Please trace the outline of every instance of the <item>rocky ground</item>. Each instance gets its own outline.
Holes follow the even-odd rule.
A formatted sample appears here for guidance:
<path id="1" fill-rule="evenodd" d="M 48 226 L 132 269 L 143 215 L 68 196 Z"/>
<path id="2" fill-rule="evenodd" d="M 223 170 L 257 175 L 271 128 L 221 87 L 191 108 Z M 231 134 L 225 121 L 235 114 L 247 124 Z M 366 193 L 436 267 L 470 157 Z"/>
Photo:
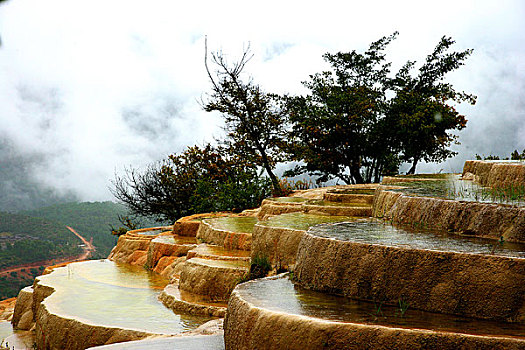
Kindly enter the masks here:
<path id="1" fill-rule="evenodd" d="M 16 298 L 11 298 L 4 300 L 0 301 L 0 321 L 10 321 L 12 318 L 16 301 Z"/>

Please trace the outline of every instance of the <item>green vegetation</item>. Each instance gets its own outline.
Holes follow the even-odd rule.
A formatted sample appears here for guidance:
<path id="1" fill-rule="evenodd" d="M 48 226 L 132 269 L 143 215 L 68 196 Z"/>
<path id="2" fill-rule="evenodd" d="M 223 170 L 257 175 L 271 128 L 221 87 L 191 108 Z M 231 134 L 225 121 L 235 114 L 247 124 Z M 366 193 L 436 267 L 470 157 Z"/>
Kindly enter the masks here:
<path id="1" fill-rule="evenodd" d="M 258 254 L 251 259 L 250 270 L 237 279 L 236 283 L 238 284 L 246 282 L 252 280 L 260 278 L 266 277 L 272 269 L 272 267 L 268 257 L 266 255 Z"/>
<path id="2" fill-rule="evenodd" d="M 257 171 L 257 167 L 244 157 L 232 153 L 224 147 L 214 147 L 209 144 L 202 148 L 196 146 L 188 147 L 183 153 L 171 155 L 166 161 L 152 165 L 142 172 L 132 169 L 128 170 L 124 176 L 115 176 L 113 193 L 116 198 L 128 207 L 132 214 L 155 217 L 173 222 L 181 217 L 193 214 L 220 211 L 238 211 L 259 206 L 262 200 L 271 194 L 271 186 L 268 180 L 259 176 Z"/>
<path id="3" fill-rule="evenodd" d="M 525 160 L 525 148 L 520 154 L 517 149 L 513 151 L 510 156 L 510 160 L 518 160 L 522 161 Z M 509 157 L 505 158 L 501 158 L 498 156 L 493 155 L 485 156 L 481 156 L 477 154 L 476 155 L 476 160 L 509 160 Z"/>
<path id="4" fill-rule="evenodd" d="M 451 188 L 449 191 L 448 197 L 461 200 L 472 200 L 484 202 L 492 202 L 508 204 L 523 205 L 525 202 L 525 185 L 518 185 L 510 184 L 510 185 L 498 187 L 484 187 L 472 186 L 464 187 L 460 186 Z"/>
<path id="5" fill-rule="evenodd" d="M 254 279 L 266 277 L 269 271 L 271 271 L 272 267 L 268 257 L 262 254 L 256 254 L 251 260 L 250 273 L 249 279 Z"/>
<path id="6" fill-rule="evenodd" d="M 0 231 L 7 232 L 11 234 L 10 240 L 7 241 L 5 249 L 0 249 L 0 269 L 12 266 L 35 262 L 65 256 L 74 256 L 79 254 L 83 251 L 78 247 L 80 243 L 79 239 L 75 236 L 63 225 L 53 221 L 40 218 L 31 217 L 26 215 L 6 213 L 0 212 Z"/>
<path id="7" fill-rule="evenodd" d="M 96 254 L 93 258 L 106 258 L 116 242 L 116 238 L 110 234 L 110 227 L 119 225 L 119 216 L 125 215 L 127 211 L 125 207 L 119 204 L 107 201 L 108 202 L 93 202 L 69 203 L 50 206 L 27 212 L 26 213 L 31 216 L 44 218 L 48 220 L 52 220 L 65 226 L 69 226 L 73 228 L 89 241 L 93 237 L 93 243 L 97 250 Z M 68 231 L 68 235 L 72 237 L 78 245 L 79 239 Z"/>
<path id="8" fill-rule="evenodd" d="M 20 290 L 27 286 L 33 285 L 34 275 L 32 278 L 20 277 L 22 278 L 8 276 L 10 277 L 1 276 L 0 279 L 0 300 L 2 300 L 13 297 L 17 296 Z"/>
<path id="9" fill-rule="evenodd" d="M 408 310 L 409 306 L 409 302 L 408 302 L 402 298 L 401 297 L 398 301 L 398 309 L 399 313 L 396 312 L 396 315 L 399 315 L 400 317 L 404 317 L 407 310 Z"/>
<path id="10" fill-rule="evenodd" d="M 298 166 L 288 175 L 295 175 L 307 172 L 319 176 L 321 181 L 337 178 L 348 184 L 353 183 L 378 182 L 381 176 L 397 173 L 398 166 L 403 161 L 413 163 L 409 173 L 414 173 L 419 160 L 440 161 L 456 154 L 448 148 L 457 138 L 447 130 L 460 130 L 466 126 L 466 119 L 455 110 L 452 103 L 467 102 L 475 104 L 475 96 L 453 90 L 452 85 L 442 82 L 445 75 L 461 66 L 472 50 L 447 53 L 454 41 L 444 36 L 419 69 L 418 76 L 411 75 L 416 61 L 408 61 L 393 77 L 389 76 L 391 63 L 386 61 L 384 50 L 397 37 L 396 33 L 371 44 L 366 52 L 327 53 L 323 57 L 331 65 L 331 70 L 312 75 L 303 85 L 311 91 L 308 96 L 285 97 L 291 127 L 289 148 L 294 160 L 302 161 L 306 164 Z"/>
<path id="11" fill-rule="evenodd" d="M 211 53 L 212 61 L 217 69 L 213 74 L 210 70 L 208 64 L 206 47 L 205 67 L 212 85 L 212 91 L 202 103 L 204 110 L 208 112 L 218 111 L 222 113 L 225 123 L 226 139 L 221 141 L 234 153 L 245 159 L 250 163 L 263 168 L 270 179 L 273 189 L 274 195 L 283 195 L 279 180 L 273 171 L 277 162 L 284 161 L 282 146 L 284 142 L 284 115 L 279 105 L 277 96 L 266 93 L 250 78 L 243 80 L 241 75 L 245 66 L 252 57 L 248 48 L 244 51 L 240 60 L 233 64 L 229 64 L 222 52 Z"/>
<path id="12" fill-rule="evenodd" d="M 466 118 L 455 110 L 454 105 L 462 102 L 475 103 L 475 96 L 456 91 L 451 84 L 444 82 L 445 76 L 463 65 L 472 51 L 448 52 L 454 41 L 444 36 L 414 75 L 415 61 L 408 61 L 397 73 L 391 74 L 391 63 L 386 60 L 385 48 L 397 37 L 397 32 L 372 43 L 365 53 L 351 52 L 326 53 L 323 57 L 330 66 L 330 70 L 311 75 L 303 84 L 310 92 L 305 96 L 278 95 L 266 92 L 243 72 L 251 57 L 249 48 L 244 51 L 240 59 L 232 64 L 228 62 L 222 52 L 212 53 L 211 59 L 216 70 L 212 72 L 208 66 L 208 53 L 206 45 L 205 67 L 212 85 L 211 91 L 201 102 L 204 111 L 221 113 L 225 122 L 226 138 L 217 140 L 220 146 L 190 147 L 181 153 L 172 155 L 166 160 L 150 166 L 143 172 L 133 169 L 126 170 L 124 175 L 115 177 L 113 195 L 133 213 L 173 221 L 188 214 L 225 210 L 237 211 L 258 206 L 261 200 L 268 195 L 270 185 L 274 196 L 282 196 L 297 188 L 311 188 L 311 183 L 304 181 L 295 183 L 278 179 L 274 172 L 276 162 L 296 161 L 296 168 L 286 171 L 284 176 L 295 176 L 306 173 L 317 176 L 316 183 L 337 179 L 349 183 L 379 182 L 382 176 L 397 174 L 401 162 L 412 162 L 410 173 L 414 173 L 419 161 L 442 161 L 455 154 L 448 147 L 458 139 L 452 132 L 466 127 Z M 269 178 L 260 177 L 264 170 Z"/>

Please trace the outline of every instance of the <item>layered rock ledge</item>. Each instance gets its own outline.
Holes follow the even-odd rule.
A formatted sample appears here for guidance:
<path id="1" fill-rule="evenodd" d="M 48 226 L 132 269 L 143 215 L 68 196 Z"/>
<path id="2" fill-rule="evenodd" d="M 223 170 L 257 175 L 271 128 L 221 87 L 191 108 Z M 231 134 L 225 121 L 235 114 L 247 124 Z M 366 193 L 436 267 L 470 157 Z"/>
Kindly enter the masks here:
<path id="1" fill-rule="evenodd" d="M 441 230 L 458 232 L 462 234 L 499 239 L 511 242 L 525 242 L 525 207 L 519 207 L 499 204 L 459 201 L 436 198 L 412 196 L 390 190 L 379 188 L 374 199 L 373 216 L 397 223 L 423 225 Z"/>
<path id="2" fill-rule="evenodd" d="M 409 303 L 410 307 L 422 310 L 472 317 L 512 322 L 525 323 L 525 259 L 499 256 L 418 249 L 362 243 L 321 237 L 305 232 L 298 248 L 297 259 L 294 275 L 298 284 L 312 290 L 335 294 L 357 299 L 394 305 L 401 301 Z"/>
<path id="3" fill-rule="evenodd" d="M 251 248 L 252 234 L 248 232 L 239 232 L 226 229 L 220 227 L 215 224 L 214 219 L 207 219 L 202 221 L 196 236 L 199 241 L 224 247 L 227 249 L 236 250 L 234 249 L 243 250 L 250 250 Z"/>
<path id="4" fill-rule="evenodd" d="M 525 186 L 525 162 L 508 162 L 486 161 L 469 160 L 465 162 L 463 170 L 463 176 L 468 177 L 468 173 L 474 175 L 474 179 L 482 185 L 492 187 L 499 188 L 513 186 Z"/>
<path id="5" fill-rule="evenodd" d="M 130 266 L 120 266 L 109 261 L 89 261 L 82 263 L 78 263 L 55 269 L 51 274 L 38 277 L 34 284 L 33 307 L 36 311 L 35 318 L 36 323 L 35 332 L 36 342 L 39 349 L 83 349 L 87 347 L 159 336 L 179 334 L 194 328 L 210 319 L 209 317 L 204 317 L 176 314 L 164 307 L 156 298 L 158 288 L 163 288 L 165 282 L 157 275 L 148 274 L 144 269 Z"/>
<path id="6" fill-rule="evenodd" d="M 234 290 L 230 299 L 224 325 L 224 337 L 226 349 L 342 349 L 438 349 L 442 350 L 453 349 L 525 349 L 525 338 L 520 338 L 486 334 L 480 335 L 471 334 L 449 331 L 436 331 L 429 329 L 418 329 L 408 324 L 403 328 L 352 322 L 336 321 L 332 317 L 338 318 L 336 314 L 320 317 L 315 317 L 316 311 L 307 312 L 287 311 L 286 301 L 280 302 L 279 293 L 293 293 L 293 289 L 287 290 L 277 286 L 267 288 L 255 295 L 251 294 L 251 289 L 257 289 L 258 284 L 271 282 L 283 277 L 277 277 L 247 282 L 239 286 Z M 289 307 L 293 308 L 302 303 L 298 300 Z M 273 303 L 269 300 L 272 293 L 277 302 Z"/>

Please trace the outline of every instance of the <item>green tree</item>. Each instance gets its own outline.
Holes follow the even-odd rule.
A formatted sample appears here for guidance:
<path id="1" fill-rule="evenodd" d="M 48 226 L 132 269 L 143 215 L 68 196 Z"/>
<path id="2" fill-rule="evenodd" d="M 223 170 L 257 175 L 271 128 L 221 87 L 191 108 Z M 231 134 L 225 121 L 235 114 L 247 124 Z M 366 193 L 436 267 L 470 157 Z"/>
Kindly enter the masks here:
<path id="1" fill-rule="evenodd" d="M 415 61 L 408 61 L 394 77 L 390 77 L 390 62 L 386 62 L 384 50 L 397 36 L 397 32 L 372 43 L 365 53 L 353 51 L 345 53 L 325 54 L 324 59 L 331 65 L 331 70 L 311 75 L 309 80 L 303 83 L 310 91 L 309 95 L 285 97 L 288 116 L 291 126 L 288 149 L 296 161 L 301 159 L 305 164 L 297 167 L 286 175 L 295 175 L 306 172 L 320 176 L 321 182 L 335 177 L 349 183 L 378 182 L 382 175 L 396 174 L 401 161 L 413 163 L 409 172 L 414 174 L 418 161 L 439 162 L 455 154 L 449 147 L 458 138 L 451 131 L 460 130 L 466 126 L 466 118 L 455 110 L 455 103 L 465 102 L 475 104 L 475 96 L 456 91 L 451 84 L 444 82 L 445 75 L 461 66 L 472 51 L 447 52 L 454 42 L 451 38 L 443 37 L 421 67 L 417 76 L 413 77 L 411 72 L 415 65 Z"/>
<path id="2" fill-rule="evenodd" d="M 262 167 L 270 178 L 275 195 L 282 193 L 279 181 L 274 172 L 276 163 L 283 160 L 282 144 L 284 133 L 284 117 L 275 97 L 267 93 L 249 77 L 243 79 L 242 74 L 245 67 L 252 57 L 248 47 L 243 53 L 239 61 L 229 65 L 222 52 L 211 53 L 211 60 L 217 69 L 212 73 L 208 65 L 208 55 L 206 46 L 205 67 L 212 85 L 211 93 L 202 101 L 203 109 L 208 112 L 217 111 L 223 114 L 227 139 L 223 141 L 231 150 L 244 157 L 254 164 Z"/>
<path id="3" fill-rule="evenodd" d="M 397 32 L 372 43 L 367 51 L 363 53 L 352 51 L 347 53 L 325 54 L 324 58 L 331 66 L 331 70 L 311 75 L 310 80 L 302 83 L 310 90 L 310 95 L 286 97 L 287 111 L 292 127 L 288 149 L 295 159 L 304 161 L 306 165 L 298 167 L 288 174 L 295 175 L 305 172 L 321 176 L 320 180 L 325 181 L 332 178 L 338 178 L 348 184 L 378 181 L 383 172 L 397 169 L 398 161 L 393 149 L 389 129 L 388 120 L 384 117 L 387 106 L 386 93 L 389 81 L 390 63 L 385 62 L 384 48 L 397 36 Z"/>
<path id="4" fill-rule="evenodd" d="M 170 155 L 168 159 L 149 166 L 143 173 L 133 169 L 128 169 L 123 176 L 116 176 L 114 182 L 113 195 L 127 207 L 134 214 L 142 216 L 151 216 L 161 218 L 172 222 L 183 216 L 203 212 L 234 210 L 241 210 L 258 206 L 262 200 L 269 195 L 268 182 L 258 176 L 256 167 L 246 159 L 231 153 L 223 147 L 214 147 L 209 144 L 202 148 L 196 146 L 188 147 L 183 153 Z"/>
<path id="5" fill-rule="evenodd" d="M 524 149 L 521 154 L 517 151 L 519 150 L 514 150 L 511 154 L 510 159 L 513 160 L 525 160 L 525 149 Z"/>
<path id="6" fill-rule="evenodd" d="M 408 61 L 396 75 L 392 82 L 395 96 L 390 103 L 388 116 L 397 127 L 395 129 L 401 152 L 401 160 L 413 163 L 407 174 L 414 174 L 419 161 L 424 160 L 428 162 L 440 162 L 458 153 L 448 149 L 453 142 L 457 143 L 457 136 L 449 131 L 464 129 L 467 121 L 464 115 L 459 114 L 455 108 L 454 103 L 468 102 L 475 105 L 476 98 L 474 95 L 458 92 L 449 84 L 443 81 L 446 74 L 460 67 L 472 52 L 472 49 L 459 52 L 447 52 L 454 42 L 451 38 L 443 36 L 432 53 L 428 55 L 425 62 L 419 69 L 419 74 L 413 78 L 410 72 L 415 65 L 415 61 Z"/>

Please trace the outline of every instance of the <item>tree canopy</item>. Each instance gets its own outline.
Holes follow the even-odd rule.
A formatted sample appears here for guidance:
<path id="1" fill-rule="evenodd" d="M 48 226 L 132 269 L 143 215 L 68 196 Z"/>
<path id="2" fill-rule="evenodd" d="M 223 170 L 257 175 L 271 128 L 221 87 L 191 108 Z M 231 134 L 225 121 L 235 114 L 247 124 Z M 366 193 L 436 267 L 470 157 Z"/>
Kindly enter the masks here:
<path id="1" fill-rule="evenodd" d="M 208 144 L 202 148 L 197 146 L 189 147 L 182 153 L 170 155 L 167 160 L 151 165 L 142 172 L 135 169 L 128 169 L 123 176 L 116 175 L 114 182 L 113 195 L 127 206 L 133 214 L 144 216 L 151 216 L 173 222 L 181 217 L 195 213 L 219 211 L 235 211 L 258 206 L 263 199 L 270 195 L 268 181 L 258 176 L 256 167 L 246 159 L 230 153 L 224 147 L 215 147 Z"/>
<path id="2" fill-rule="evenodd" d="M 447 53 L 454 41 L 444 36 L 419 70 L 419 74 L 415 77 L 410 73 L 416 62 L 408 61 L 394 77 L 390 76 L 391 63 L 386 60 L 385 48 L 397 37 L 397 32 L 372 43 L 363 54 L 354 50 L 346 53 L 324 54 L 324 60 L 331 65 L 331 70 L 311 75 L 309 80 L 302 83 L 311 91 L 307 96 L 284 96 L 291 128 L 288 149 L 294 159 L 303 161 L 305 165 L 297 167 L 288 174 L 294 175 L 306 172 L 320 176 L 321 181 L 336 178 L 348 183 L 378 182 L 383 174 L 396 173 L 401 161 L 413 161 L 413 166 L 409 172 L 414 172 L 417 162 L 422 159 L 429 161 L 442 161 L 455 153 L 447 148 L 457 138 L 448 130 L 459 130 L 465 127 L 466 119 L 455 110 L 454 102 L 475 102 L 475 96 L 456 92 L 451 85 L 443 82 L 444 75 L 460 67 L 473 50 Z"/>
<path id="3" fill-rule="evenodd" d="M 400 143 L 401 160 L 413 163 L 408 173 L 414 174 L 418 161 L 422 159 L 428 162 L 438 162 L 457 154 L 448 148 L 452 142 L 457 142 L 457 136 L 450 133 L 449 130 L 460 130 L 465 127 L 467 121 L 464 115 L 459 114 L 452 103 L 466 102 L 474 104 L 477 98 L 473 95 L 455 91 L 451 84 L 443 82 L 445 75 L 463 65 L 466 58 L 471 54 L 473 50 L 467 50 L 459 52 L 446 52 L 454 42 L 451 38 L 443 36 L 432 53 L 428 55 L 425 62 L 419 69 L 419 74 L 415 77 L 410 76 L 410 71 L 414 66 L 415 62 L 409 60 L 396 75 L 392 82 L 393 88 L 396 94 L 390 103 L 388 115 L 397 126 L 398 139 Z"/>
<path id="4" fill-rule="evenodd" d="M 242 73 L 246 65 L 252 57 L 248 46 L 238 61 L 232 64 L 228 63 L 222 52 L 212 53 L 211 57 L 216 69 L 212 74 L 207 63 L 207 47 L 205 58 L 205 65 L 212 87 L 211 92 L 202 102 L 204 110 L 209 112 L 217 111 L 223 114 L 227 139 L 221 141 L 228 146 L 231 151 L 244 157 L 255 165 L 260 166 L 265 170 L 272 183 L 274 194 L 281 194 L 281 189 L 278 178 L 274 173 L 276 163 L 283 160 L 282 144 L 284 133 L 284 116 L 274 95 L 265 93 L 259 85 L 255 84 L 251 78 L 243 78 Z"/>
<path id="5" fill-rule="evenodd" d="M 443 37 L 415 74 L 416 61 L 409 61 L 395 74 L 391 75 L 391 64 L 386 58 L 385 48 L 398 36 L 396 32 L 373 42 L 363 53 L 353 50 L 348 52 L 326 53 L 323 57 L 331 69 L 312 75 L 303 83 L 309 94 L 279 96 L 265 91 L 243 72 L 252 57 L 248 46 L 238 61 L 229 64 L 222 52 L 210 53 L 214 71 L 208 65 L 208 50 L 205 46 L 205 67 L 211 83 L 211 92 L 205 95 L 201 101 L 204 111 L 221 113 L 225 123 L 226 139 L 218 140 L 219 146 L 189 147 L 183 152 L 151 166 L 142 172 L 131 168 L 122 176 L 116 176 L 114 183 L 114 195 L 135 214 L 158 217 L 172 221 L 191 213 L 224 210 L 239 210 L 257 206 L 263 198 L 269 195 L 270 182 L 274 195 L 283 195 L 282 185 L 274 172 L 276 164 L 283 161 L 299 161 L 300 165 L 285 173 L 286 176 L 306 173 L 317 176 L 320 183 L 334 178 L 349 183 L 379 182 L 383 175 L 397 174 L 401 162 L 412 162 L 411 174 L 419 161 L 441 161 L 455 154 L 449 147 L 458 137 L 452 133 L 465 127 L 467 119 L 455 109 L 457 102 L 475 103 L 475 96 L 462 92 L 457 92 L 451 84 L 445 82 L 445 75 L 461 67 L 473 50 L 449 51 L 454 42 L 451 38 Z M 257 172 L 263 168 L 269 178 L 261 177 Z"/>

